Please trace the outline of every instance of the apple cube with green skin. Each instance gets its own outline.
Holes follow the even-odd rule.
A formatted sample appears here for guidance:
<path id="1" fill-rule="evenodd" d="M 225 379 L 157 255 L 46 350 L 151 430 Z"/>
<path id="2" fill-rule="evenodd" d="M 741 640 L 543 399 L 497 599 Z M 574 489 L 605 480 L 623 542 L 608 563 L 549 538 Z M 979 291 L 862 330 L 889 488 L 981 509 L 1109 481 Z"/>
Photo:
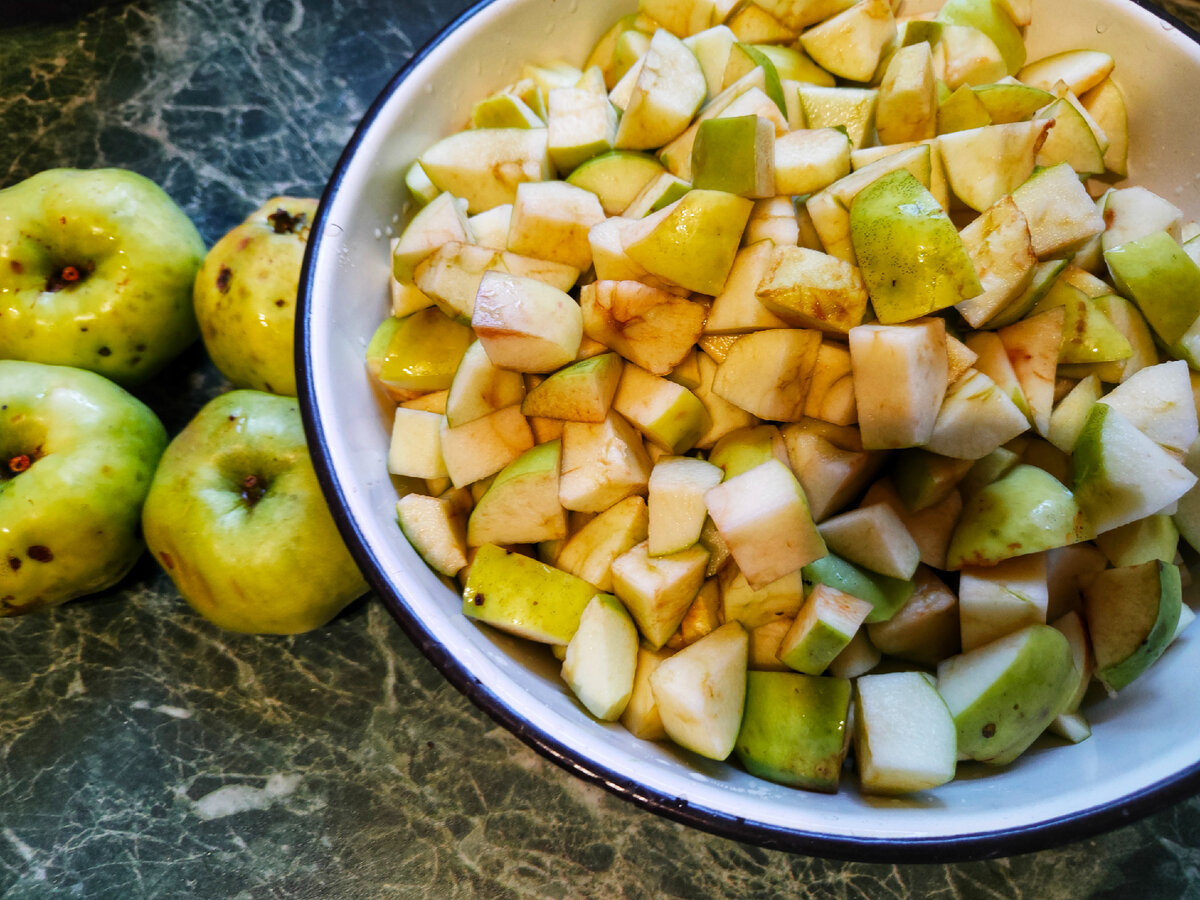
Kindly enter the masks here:
<path id="1" fill-rule="evenodd" d="M 772 122 L 760 116 L 749 115 L 733 117 L 717 117 L 701 122 L 692 151 L 691 171 L 693 185 L 699 189 L 718 190 L 753 199 L 774 196 L 775 190 L 774 151 L 775 128 Z"/>
<path id="2" fill-rule="evenodd" d="M 757 589 L 825 555 L 827 550 L 812 520 L 803 490 L 789 468 L 773 458 L 710 489 L 704 494 L 708 511 L 734 559 L 752 587 Z"/>
<path id="3" fill-rule="evenodd" d="M 112 168 L 90 170 L 48 169 L 0 191 L 0 255 L 3 261 L 0 291 L 7 297 L 0 332 L 0 357 L 89 369 L 127 386 L 145 382 L 198 336 L 192 288 L 206 248 L 194 225 L 161 188 L 135 172 Z"/>
<path id="4" fill-rule="evenodd" d="M 559 475 L 562 446 L 560 441 L 551 441 L 528 449 L 500 471 L 476 504 L 468 521 L 467 540 L 469 545 L 478 547 L 488 543 L 533 543 L 564 538 L 567 532 L 565 511 L 559 500 Z"/>
<path id="5" fill-rule="evenodd" d="M 827 585 L 847 594 L 869 602 L 873 608 L 864 620 L 868 623 L 886 621 L 913 596 L 914 585 L 911 580 L 896 579 L 867 571 L 832 553 L 828 554 L 802 567 L 802 578 L 807 583 L 817 585 Z"/>
<path id="6" fill-rule="evenodd" d="M 449 388 L 446 400 L 445 414 L 449 427 L 457 427 L 510 406 L 520 404 L 525 396 L 525 387 L 520 373 L 497 368 L 487 355 L 483 344 L 476 340 L 464 352 Z"/>
<path id="7" fill-rule="evenodd" d="M 961 570 L 959 585 L 959 613 L 962 650 L 968 651 L 1018 630 L 1026 625 L 1047 622 L 1048 596 L 1046 553 L 1035 553 L 1003 561 L 993 566 L 980 567 L 966 566 Z"/>
<path id="8" fill-rule="evenodd" d="M 641 150 L 659 148 L 677 136 L 685 129 L 700 106 L 707 92 L 707 83 L 697 59 L 679 39 L 664 29 L 658 29 L 654 34 L 641 64 L 618 126 L 615 142 L 616 148 Z"/>
<path id="9" fill-rule="evenodd" d="M 747 334 L 738 338 L 715 373 L 712 388 L 715 393 L 732 403 L 760 418 L 778 421 L 797 421 L 803 417 L 808 393 L 822 340 L 820 332 L 806 329 L 768 329 Z"/>
<path id="10" fill-rule="evenodd" d="M 151 478 L 167 443 L 167 434 L 152 410 L 106 378 L 80 369 L 13 360 L 0 361 L 0 518 L 4 523 L 0 538 L 5 565 L 0 584 L 0 618 L 45 609 L 118 583 L 145 549 L 138 525 Z"/>
<path id="11" fill-rule="evenodd" d="M 849 679 L 815 676 L 792 672 L 749 671 L 746 676 L 744 713 L 734 747 L 738 759 L 751 774 L 790 786 L 829 793 L 836 792 L 849 740 L 848 728 L 851 685 Z"/>
<path id="12" fill-rule="evenodd" d="M 892 456 L 891 476 L 897 492 L 908 509 L 917 512 L 939 502 L 957 488 L 974 464 L 971 460 L 956 459 L 917 448 L 897 453 Z"/>
<path id="13" fill-rule="evenodd" d="M 1156 194 L 1140 186 L 1110 191 L 1104 199 L 1104 214 L 1108 225 L 1101 238 L 1102 249 L 1106 251 L 1161 231 L 1166 231 L 1177 243 L 1181 242 L 1182 211 L 1173 204 Z"/>
<path id="14" fill-rule="evenodd" d="M 1084 587 L 1084 612 L 1095 657 L 1095 676 L 1112 692 L 1121 690 L 1142 674 L 1160 657 L 1175 635 L 1181 608 L 1181 590 L 1180 569 L 1175 565 L 1158 559 L 1139 565 L 1105 570 Z"/>
<path id="15" fill-rule="evenodd" d="M 648 485 L 649 522 L 648 526 L 649 552 L 652 556 L 666 555 L 687 548 L 698 541 L 707 513 L 703 492 L 721 482 L 723 473 L 718 467 L 704 460 L 680 457 L 670 457 L 659 461 L 652 469 Z"/>
<path id="16" fill-rule="evenodd" d="M 437 309 L 429 308 L 403 318 L 389 317 L 377 328 L 366 350 L 366 364 L 370 374 L 392 399 L 398 402 L 410 399 L 427 392 L 449 388 L 462 358 L 472 341 L 470 328 L 452 320 Z"/>
<path id="17" fill-rule="evenodd" d="M 707 427 L 707 411 L 695 394 L 675 382 L 653 375 L 634 365 L 626 364 L 612 404 L 613 410 L 622 415 L 653 444 L 668 453 L 678 455 L 690 450 Z"/>
<path id="18" fill-rule="evenodd" d="M 1063 711 L 1073 695 L 1078 675 L 1066 636 L 1047 624 L 1034 624 L 968 652 L 947 659 L 938 666 L 937 688 L 954 718 L 959 755 L 995 765 L 1007 765 L 1025 751 L 1055 717 Z"/>
<path id="19" fill-rule="evenodd" d="M 467 565 L 467 549 L 465 529 L 465 515 L 453 496 L 432 497 L 415 493 L 404 495 L 397 503 L 397 519 L 403 533 L 425 562 L 436 571 L 448 577 L 453 577 Z"/>
<path id="20" fill-rule="evenodd" d="M 650 676 L 650 684 L 666 734 L 678 745 L 710 759 L 723 760 L 733 751 L 743 718 L 747 689 L 748 636 L 744 628 L 736 622 L 729 622 L 662 662 Z"/>
<path id="21" fill-rule="evenodd" d="M 1037 111 L 1054 102 L 1055 95 L 1044 89 L 1007 80 L 996 83 L 976 86 L 970 89 L 994 124 L 1006 124 L 1030 120 Z"/>
<path id="22" fill-rule="evenodd" d="M 616 598 L 607 594 L 597 594 L 588 603 L 581 615 L 578 628 L 567 645 L 561 675 L 575 695 L 589 712 L 601 721 L 615 721 L 622 715 L 632 695 L 638 657 L 638 632 L 629 614 Z"/>
<path id="23" fill-rule="evenodd" d="M 1173 563 L 1177 557 L 1179 530 L 1171 516 L 1164 514 L 1155 514 L 1096 536 L 1096 543 L 1113 567 L 1132 566 L 1155 560 Z"/>
<path id="24" fill-rule="evenodd" d="M 761 305 L 792 326 L 845 334 L 862 322 L 867 310 L 868 294 L 860 271 L 854 266 L 830 255 L 798 246 L 780 246 L 773 248 L 755 291 L 755 296 Z"/>
<path id="25" fill-rule="evenodd" d="M 804 49 L 821 67 L 833 74 L 851 81 L 866 82 L 870 80 L 878 67 L 882 52 L 895 35 L 895 21 L 890 0 L 861 0 L 856 4 L 825 21 L 803 32 L 801 42 Z"/>
<path id="26" fill-rule="evenodd" d="M 469 567 L 463 593 L 462 612 L 468 617 L 485 623 L 500 630 L 537 642 L 566 646 L 577 631 L 583 611 L 597 592 L 593 585 L 544 563 L 493 544 L 480 546 Z"/>
<path id="27" fill-rule="evenodd" d="M 572 173 L 577 167 L 600 154 L 612 150 L 616 138 L 618 117 L 605 91 L 598 93 L 585 87 L 574 86 L 551 89 L 547 97 L 547 146 L 549 157 L 556 170 L 563 174 Z"/>
<path id="28" fill-rule="evenodd" d="M 1085 517 L 1084 498 L 1074 494 L 1052 475 L 1042 469 L 1026 464 L 1019 464 L 1003 476 L 980 490 L 966 502 L 947 551 L 946 568 L 957 570 L 966 565 L 994 565 L 1007 559 L 1069 545 L 1088 538 L 1095 533 L 1095 523 Z"/>
<path id="29" fill-rule="evenodd" d="M 894 672 L 861 676 L 854 684 L 854 735 L 855 759 L 862 791 L 869 794 L 896 795 L 931 789 L 953 779 L 957 762 L 957 737 L 954 721 L 932 678 L 921 672 Z"/>
<path id="30" fill-rule="evenodd" d="M 777 652 L 779 660 L 795 671 L 811 675 L 820 675 L 848 645 L 874 607 L 868 602 L 826 585 L 818 584 L 812 589 L 781 642 Z"/>
<path id="31" fill-rule="evenodd" d="M 442 139 L 425 151 L 419 158 L 420 165 L 437 188 L 467 201 L 469 214 L 475 214 L 515 200 L 518 185 L 525 182 L 545 181 L 553 177 L 553 168 L 548 151 L 548 131 L 544 128 L 481 128 L 459 132 Z"/>
<path id="32" fill-rule="evenodd" d="M 1200 268 L 1166 231 L 1159 231 L 1106 251 L 1104 257 L 1118 291 L 1136 304 L 1158 337 L 1167 345 L 1175 344 L 1184 336 L 1200 314 Z"/>
<path id="33" fill-rule="evenodd" d="M 936 83 L 930 46 L 926 41 L 897 49 L 888 63 L 881 82 L 876 118 L 876 127 L 882 144 L 892 144 L 929 139 L 936 136 L 938 107 Z"/>
<path id="34" fill-rule="evenodd" d="M 580 293 L 580 305 L 585 333 L 651 374 L 667 376 L 688 354 L 700 336 L 704 326 L 705 307 L 685 297 L 632 280 L 600 280 L 584 286 Z"/>
<path id="35" fill-rule="evenodd" d="M 610 151 L 593 157 L 572 170 L 566 177 L 566 182 L 596 194 L 607 217 L 622 215 L 646 185 L 665 172 L 664 168 L 653 156 L 636 151 Z"/>
<path id="36" fill-rule="evenodd" d="M 1093 407 L 1075 444 L 1073 489 L 1080 508 L 1098 534 L 1158 512 L 1185 495 L 1196 484 L 1196 478 L 1173 456 L 1139 430 L 1122 414 L 1107 404 L 1097 403 Z"/>
<path id="37" fill-rule="evenodd" d="M 854 251 L 876 314 L 883 325 L 905 322 L 958 303 L 983 292 L 973 264 L 954 225 L 926 187 L 905 170 L 886 175 L 857 193 L 850 208 L 850 225 Z M 897 268 L 896 249 L 903 248 L 908 264 Z"/>
<path id="38" fill-rule="evenodd" d="M 771 424 L 761 424 L 738 429 L 725 435 L 712 446 L 707 461 L 723 470 L 723 480 L 727 480 L 753 468 L 773 458 L 787 465 L 789 461 L 786 445 L 779 428 Z"/>
<path id="39" fill-rule="evenodd" d="M 949 368 L 944 320 L 934 318 L 917 324 L 903 325 L 863 325 L 850 329 L 849 340 L 859 424 L 865 449 L 891 449 L 924 445 L 931 435 L 948 386 Z"/>
<path id="40" fill-rule="evenodd" d="M 224 629 L 249 633 L 294 634 L 321 627 L 368 588 L 341 537 L 326 504 L 310 458 L 298 404 L 292 399 L 255 391 L 231 391 L 207 403 L 167 447 L 156 471 L 142 511 L 142 527 L 148 547 L 194 610 Z"/>
<path id="41" fill-rule="evenodd" d="M 994 120 L 974 89 L 969 84 L 961 84 L 956 90 L 940 102 L 937 107 L 936 130 L 938 135 L 942 135 L 982 128 L 992 124 Z"/>
<path id="42" fill-rule="evenodd" d="M 1073 94 L 1078 96 L 1100 83 L 1113 71 L 1115 64 L 1112 56 L 1101 51 L 1086 49 L 1076 49 L 1058 52 L 1025 65 L 1017 74 L 1018 80 L 1025 84 L 1048 91 L 1052 91 L 1061 80 Z"/>
<path id="43" fill-rule="evenodd" d="M 642 220 L 637 231 L 629 236 L 624 248 L 630 258 L 655 276 L 687 290 L 715 296 L 722 289 L 731 268 L 753 205 L 752 201 L 723 191 L 693 189 L 673 204 Z"/>
<path id="44" fill-rule="evenodd" d="M 526 415 L 589 423 L 602 423 L 607 415 L 621 378 L 623 362 L 616 353 L 604 353 L 568 365 L 552 374 L 527 393 L 521 403 L 521 412 Z"/>

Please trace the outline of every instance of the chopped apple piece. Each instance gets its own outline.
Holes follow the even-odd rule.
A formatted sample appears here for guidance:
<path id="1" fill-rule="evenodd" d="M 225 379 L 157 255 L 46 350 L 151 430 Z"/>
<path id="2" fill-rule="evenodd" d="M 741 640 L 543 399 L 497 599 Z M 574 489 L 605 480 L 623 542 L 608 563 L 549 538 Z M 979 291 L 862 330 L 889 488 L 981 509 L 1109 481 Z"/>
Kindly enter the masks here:
<path id="1" fill-rule="evenodd" d="M 874 608 L 870 603 L 824 584 L 814 586 L 797 614 L 791 627 L 781 642 L 777 655 L 784 664 L 796 671 L 812 675 L 821 675 L 847 646 Z"/>
<path id="2" fill-rule="evenodd" d="M 613 590 L 611 566 L 614 559 L 648 538 L 648 507 L 644 498 L 635 495 L 622 499 L 601 512 L 568 537 L 559 550 L 555 566 L 580 578 L 595 586 L 599 591 L 607 593 Z"/>
<path id="3" fill-rule="evenodd" d="M 1029 624 L 1046 622 L 1048 605 L 1046 553 L 1035 553 L 1001 562 L 993 566 L 980 567 L 965 566 L 960 573 L 959 592 L 959 612 L 962 650 L 968 651 L 1016 631 Z"/>
<path id="4" fill-rule="evenodd" d="M 858 268 L 833 256 L 796 246 L 780 246 L 772 249 L 755 294 L 760 304 L 790 325 L 844 334 L 863 321 L 868 302 L 867 290 Z"/>
<path id="5" fill-rule="evenodd" d="M 602 281 L 582 287 L 580 303 L 583 326 L 587 336 L 611 348 L 633 363 L 656 375 L 668 375 L 684 358 L 699 338 L 704 326 L 705 310 L 703 306 L 684 297 L 634 281 Z"/>
<path id="6" fill-rule="evenodd" d="M 936 787 L 951 780 L 956 769 L 957 745 L 954 721 L 946 704 L 929 676 L 918 672 L 894 672 L 860 677 L 855 684 L 855 757 L 862 789 L 865 793 L 889 795 L 909 793 Z"/>
<path id="7" fill-rule="evenodd" d="M 703 460 L 680 457 L 673 457 L 659 461 L 652 470 L 648 485 L 649 527 L 648 531 L 650 556 L 659 556 L 685 549 L 698 541 L 707 513 L 703 493 L 723 480 L 720 468 Z"/>
<path id="8" fill-rule="evenodd" d="M 901 325 L 861 325 L 850 330 L 849 339 L 857 407 L 864 449 L 889 449 L 923 445 L 929 439 L 947 389 L 948 371 L 944 321 L 932 318 L 919 324 Z"/>
<path id="9" fill-rule="evenodd" d="M 675 632 L 704 582 L 708 553 L 702 546 L 696 545 L 670 555 L 654 557 L 648 554 L 648 543 L 643 541 L 619 556 L 612 562 L 611 569 L 614 590 L 631 614 L 644 640 L 655 649 L 662 647 Z"/>
<path id="10" fill-rule="evenodd" d="M 808 390 L 815 368 L 821 340 L 820 332 L 803 329 L 769 329 L 741 336 L 731 348 L 726 358 L 718 367 L 714 376 L 712 388 L 714 392 L 730 402 L 761 418 L 777 421 L 796 421 L 803 417 Z"/>
<path id="11" fill-rule="evenodd" d="M 901 520 L 889 506 L 883 503 L 877 503 L 846 512 L 824 521 L 818 529 L 828 548 L 842 557 L 875 572 L 897 579 L 911 579 L 919 563 L 920 551 Z"/>
<path id="12" fill-rule="evenodd" d="M 534 279 L 489 270 L 482 277 L 472 313 L 472 325 L 489 358 L 496 367 L 523 372 L 550 372 L 574 360 L 578 352 L 583 333 L 582 317 L 579 305 L 566 293 Z"/>
<path id="13" fill-rule="evenodd" d="M 610 411 L 603 423 L 593 424 L 569 422 L 564 426 L 562 439 L 563 447 L 562 473 L 559 490 L 562 504 L 568 509 L 587 512 L 601 512 L 620 500 L 646 491 L 651 468 L 651 463 L 638 432 L 619 414 Z"/>

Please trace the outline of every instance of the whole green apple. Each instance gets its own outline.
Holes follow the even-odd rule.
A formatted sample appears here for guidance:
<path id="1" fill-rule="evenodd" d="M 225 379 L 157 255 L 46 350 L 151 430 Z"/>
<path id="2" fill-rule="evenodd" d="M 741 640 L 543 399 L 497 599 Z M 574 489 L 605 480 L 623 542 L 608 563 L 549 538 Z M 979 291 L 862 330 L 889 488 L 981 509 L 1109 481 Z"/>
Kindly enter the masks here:
<path id="1" fill-rule="evenodd" d="M 241 390 L 227 393 L 209 402 L 170 443 L 156 472 L 143 512 L 143 528 L 148 546 L 194 610 L 223 628 L 246 633 L 292 634 L 320 628 L 367 588 L 337 530 L 315 476 L 296 400 L 256 391 Z"/>
<path id="2" fill-rule="evenodd" d="M 53 169 L 42 172 L 0 192 L 0 357 L 86 368 L 126 385 L 144 382 L 195 339 L 197 328 L 191 302 L 191 286 L 204 254 L 204 244 L 194 225 L 165 192 L 147 178 L 130 171 L 114 168 L 93 170 Z"/>
<path id="3" fill-rule="evenodd" d="M 206 348 L 216 367 L 238 388 L 248 388 L 289 396 L 297 394 L 294 366 L 294 325 L 297 289 L 309 228 L 318 203 L 314 199 L 275 196 L 217 242 L 206 257 L 194 284 L 194 307 Z"/>
<path id="4" fill-rule="evenodd" d="M 141 509 L 157 464 L 167 442 L 167 433 L 153 411 L 111 381 L 81 369 L 14 360 L 0 360 L 0 617 L 46 608 L 115 585 L 126 573 L 145 549 L 140 530 Z"/>

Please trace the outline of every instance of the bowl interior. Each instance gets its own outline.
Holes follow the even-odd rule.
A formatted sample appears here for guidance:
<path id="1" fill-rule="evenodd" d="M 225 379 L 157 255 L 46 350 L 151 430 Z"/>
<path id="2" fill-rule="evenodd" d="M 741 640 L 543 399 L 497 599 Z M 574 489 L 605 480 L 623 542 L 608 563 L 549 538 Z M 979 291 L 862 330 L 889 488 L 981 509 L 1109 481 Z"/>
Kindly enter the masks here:
<path id="1" fill-rule="evenodd" d="M 1186 633 L 1149 674 L 1120 694 L 1087 709 L 1094 737 L 1076 746 L 1037 746 L 1003 772 L 963 765 L 955 782 L 907 800 L 879 800 L 857 794 L 850 777 L 836 796 L 805 793 L 757 780 L 731 765 L 711 763 L 667 746 L 636 740 L 619 725 L 601 725 L 584 714 L 557 675 L 557 665 L 546 650 L 482 628 L 460 615 L 458 597 L 429 570 L 401 536 L 393 518 L 396 494 L 386 472 L 388 410 L 367 382 L 363 351 L 376 325 L 387 313 L 388 240 L 405 222 L 404 174 L 411 161 L 435 140 L 462 127 L 473 101 L 516 77 L 523 62 L 559 57 L 578 62 L 609 23 L 637 5 L 630 0 L 502 0 L 470 10 L 397 76 L 370 110 L 334 173 L 315 227 L 302 285 L 302 399 L 317 466 L 348 540 L 372 582 L 406 630 L 456 685 L 520 736 L 576 773 L 640 802 L 711 830 L 764 844 L 858 858 L 945 859 L 1011 853 L 1086 836 L 1200 788 L 1200 695 L 1184 687 L 1200 665 L 1200 636 Z M 1186 126 L 1200 90 L 1200 46 L 1155 16 L 1126 0 L 1041 0 L 1027 38 L 1032 60 L 1060 48 L 1091 47 L 1113 53 L 1131 117 L 1131 177 L 1200 219 L 1200 147 Z"/>

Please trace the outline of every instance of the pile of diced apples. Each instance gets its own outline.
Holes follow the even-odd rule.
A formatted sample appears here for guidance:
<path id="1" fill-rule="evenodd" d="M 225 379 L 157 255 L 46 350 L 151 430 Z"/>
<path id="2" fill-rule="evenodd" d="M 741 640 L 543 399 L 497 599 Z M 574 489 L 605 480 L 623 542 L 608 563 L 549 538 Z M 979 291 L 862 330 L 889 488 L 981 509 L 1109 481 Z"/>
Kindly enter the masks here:
<path id="1" fill-rule="evenodd" d="M 405 179 L 418 210 L 393 244 L 392 312 L 368 347 L 368 371 L 397 405 L 388 466 L 401 490 L 398 525 L 429 566 L 461 587 L 465 615 L 554 649 L 566 684 L 591 715 L 717 760 L 733 756 L 752 774 L 793 786 L 833 792 L 851 754 L 862 791 L 895 794 L 931 788 L 952 779 L 959 759 L 1006 765 L 1047 730 L 1074 743 L 1091 733 L 1080 705 L 1092 682 L 1118 692 L 1156 661 L 1194 615 L 1181 600 L 1180 536 L 1200 547 L 1196 392 L 1200 353 L 1200 229 L 1167 200 L 1141 187 L 1110 188 L 1126 174 L 1127 118 L 1109 54 L 1079 48 L 1027 63 L 1021 30 L 1038 11 L 1030 0 L 949 0 L 944 5 L 885 0 L 645 0 L 602 37 L 584 64 L 528 64 L 521 80 L 476 103 L 469 127 L 430 146 Z"/>

